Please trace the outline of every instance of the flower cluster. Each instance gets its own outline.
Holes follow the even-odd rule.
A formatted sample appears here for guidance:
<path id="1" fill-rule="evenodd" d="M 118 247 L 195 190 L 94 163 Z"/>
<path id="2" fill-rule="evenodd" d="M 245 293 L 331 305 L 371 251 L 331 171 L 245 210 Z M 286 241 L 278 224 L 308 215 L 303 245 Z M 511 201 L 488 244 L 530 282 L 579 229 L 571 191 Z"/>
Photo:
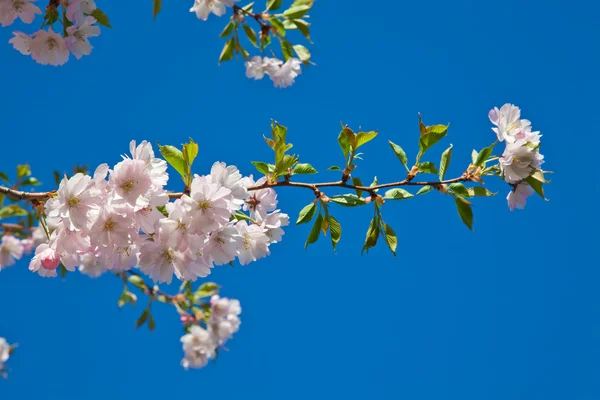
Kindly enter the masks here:
<path id="1" fill-rule="evenodd" d="M 530 120 L 520 119 L 521 113 L 519 108 L 511 104 L 505 104 L 500 109 L 496 107 L 489 112 L 489 119 L 497 127 L 491 128 L 496 134 L 499 142 L 506 142 L 506 147 L 499 161 L 500 170 L 505 181 L 514 187 L 507 197 L 510 210 L 525 208 L 526 198 L 535 192 L 525 180 L 531 176 L 543 163 L 543 156 L 539 151 L 541 134 L 537 131 L 532 131 Z"/>
<path id="2" fill-rule="evenodd" d="M 201 368 L 205 366 L 209 360 L 215 357 L 217 348 L 224 345 L 226 341 L 232 338 L 234 333 L 238 331 L 241 322 L 239 316 L 241 312 L 241 307 L 239 301 L 235 299 L 222 298 L 215 294 L 210 301 L 210 316 L 206 324 L 206 328 L 195 324 L 189 327 L 189 333 L 185 334 L 181 339 L 183 345 L 184 357 L 181 363 L 185 369 L 194 368 Z"/>
<path id="3" fill-rule="evenodd" d="M 47 30 L 41 29 L 31 35 L 18 31 L 14 31 L 13 36 L 9 41 L 22 55 L 30 55 L 38 64 L 58 66 L 65 64 L 71 53 L 78 59 L 91 53 L 92 47 L 88 39 L 100 35 L 100 28 L 96 23 L 96 19 L 92 16 L 96 8 L 94 0 L 71 0 L 66 7 L 67 1 L 61 3 L 65 10 L 62 22 L 65 26 L 64 37 L 53 30 L 52 25 L 59 19 L 59 12 L 55 6 L 49 5 L 44 18 L 44 25 L 48 26 Z M 32 23 L 36 14 L 41 14 L 41 10 L 32 3 L 36 0 L 0 0 L 0 23 L 4 26 L 10 25 L 19 17 L 23 23 Z"/>
<path id="4" fill-rule="evenodd" d="M 217 16 L 223 16 L 226 12 L 226 7 L 233 7 L 234 3 L 241 1 L 239 0 L 194 0 L 194 3 L 190 11 L 195 13 L 198 19 L 206 21 L 211 13 L 215 14 Z"/>
<path id="5" fill-rule="evenodd" d="M 47 230 L 51 232 L 49 240 L 37 246 L 29 269 L 43 276 L 54 277 L 58 266 L 62 264 L 69 272 L 78 268 L 82 273 L 95 277 L 106 271 L 124 271 L 137 266 L 156 282 L 171 282 L 173 274 L 179 279 L 193 281 L 210 273 L 213 266 L 230 263 L 237 257 L 242 266 L 268 255 L 270 244 L 281 241 L 283 233 L 282 227 L 289 224 L 289 217 L 276 209 L 277 200 L 275 191 L 269 188 L 248 192 L 247 187 L 262 183 L 241 175 L 236 167 L 217 162 L 212 166 L 210 175 L 193 177 L 190 192 L 171 202 L 164 188 L 168 180 L 166 161 L 155 157 L 151 144 L 145 141 L 136 146 L 136 141 L 130 143 L 131 158 L 123 155 L 123 160 L 110 169 L 107 164 L 100 165 L 92 176 L 79 173 L 70 178 L 65 177 L 61 182 L 55 196 L 46 202 L 45 207 Z M 6 254 L 17 254 L 18 249 L 9 239 Z M 242 214 L 242 207 L 250 215 Z"/>
<path id="6" fill-rule="evenodd" d="M 301 60 L 294 58 L 289 58 L 284 64 L 281 60 L 274 58 L 256 56 L 245 62 L 246 72 L 246 77 L 258 80 L 263 78 L 265 74 L 269 75 L 274 84 L 275 87 L 284 88 L 291 86 L 295 82 L 295 78 L 301 74 Z"/>

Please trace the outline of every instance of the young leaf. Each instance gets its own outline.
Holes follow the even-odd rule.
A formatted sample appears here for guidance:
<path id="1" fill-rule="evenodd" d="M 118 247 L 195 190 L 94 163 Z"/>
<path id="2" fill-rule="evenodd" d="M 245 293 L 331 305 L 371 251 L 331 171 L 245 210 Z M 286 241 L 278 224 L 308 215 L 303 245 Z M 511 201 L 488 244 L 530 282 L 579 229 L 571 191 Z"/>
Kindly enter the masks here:
<path id="1" fill-rule="evenodd" d="M 320 235 L 323 218 L 321 214 L 319 214 L 316 219 L 314 224 L 310 232 L 305 244 L 305 249 L 307 248 L 309 244 L 315 243 L 318 239 Z"/>
<path id="2" fill-rule="evenodd" d="M 477 166 L 483 166 L 485 162 L 491 155 L 496 144 L 496 142 L 495 142 L 491 145 L 481 150 L 478 154 L 476 159 L 474 163 Z"/>
<path id="3" fill-rule="evenodd" d="M 371 221 L 366 235 L 366 239 L 362 249 L 361 254 L 366 250 L 368 254 L 368 250 L 376 245 L 379 236 L 380 228 L 380 223 L 379 219 L 376 215 Z"/>
<path id="4" fill-rule="evenodd" d="M 441 182 L 443 180 L 448 167 L 451 161 L 452 155 L 452 144 L 451 144 L 448 149 L 445 150 L 442 154 L 440 162 L 439 175 L 438 175 Z"/>
<path id="5" fill-rule="evenodd" d="M 396 234 L 390 226 L 384 223 L 383 225 L 384 227 L 384 237 L 388 246 L 392 252 L 395 258 L 396 256 L 396 250 L 398 242 Z"/>
<path id="6" fill-rule="evenodd" d="M 543 187 L 543 183 L 536 179 L 532 176 L 529 177 L 525 179 L 525 180 L 537 194 L 545 200 L 547 200 L 545 197 Z"/>
<path id="7" fill-rule="evenodd" d="M 407 171 L 409 170 L 408 165 L 408 160 L 406 154 L 402 148 L 398 145 L 394 143 L 391 141 L 389 141 L 390 146 L 394 152 L 396 156 L 405 167 Z"/>
<path id="8" fill-rule="evenodd" d="M 316 174 L 317 170 L 310 164 L 306 163 L 299 163 L 294 166 L 294 167 L 292 171 L 294 174 Z"/>
<path id="9" fill-rule="evenodd" d="M 341 171 L 341 168 L 337 166 L 332 166 L 326 169 L 328 170 L 325 171 Z"/>
<path id="10" fill-rule="evenodd" d="M 190 142 L 186 144 L 183 145 L 183 150 L 186 154 L 188 162 L 190 166 L 192 165 L 198 153 L 198 144 L 196 143 L 190 138 Z"/>
<path id="11" fill-rule="evenodd" d="M 374 139 L 378 134 L 378 132 L 376 131 L 371 131 L 369 132 L 359 132 L 356 136 L 355 145 L 354 149 L 356 150 L 363 145 Z"/>
<path id="12" fill-rule="evenodd" d="M 215 283 L 211 282 L 206 282 L 201 285 L 194 293 L 194 298 L 197 300 L 203 298 L 210 297 L 216 294 L 218 294 L 220 287 L 220 286 Z"/>
<path id="13" fill-rule="evenodd" d="M 250 42 L 256 47 L 259 47 L 257 43 L 257 36 L 255 31 L 249 26 L 245 24 L 243 25 L 243 29 Z"/>
<path id="14" fill-rule="evenodd" d="M 494 193 L 483 187 L 477 186 L 476 187 L 472 187 L 467 189 L 469 194 L 469 197 L 489 197 L 494 196 L 498 193 Z"/>
<path id="15" fill-rule="evenodd" d="M 364 200 L 360 197 L 356 195 L 352 194 L 344 194 L 342 195 L 337 195 L 330 197 L 330 201 L 343 206 L 348 207 L 354 207 L 364 205 L 366 204 Z"/>
<path id="16" fill-rule="evenodd" d="M 155 21 L 157 16 L 161 10 L 162 6 L 162 0 L 153 0 L 153 17 Z"/>
<path id="17" fill-rule="evenodd" d="M 287 19 L 298 19 L 303 17 L 307 12 L 311 8 L 310 5 L 300 5 L 296 6 L 293 6 L 286 10 L 283 14 Z"/>
<path id="18" fill-rule="evenodd" d="M 146 321 L 148 317 L 149 313 L 149 308 L 146 308 L 142 314 L 140 316 L 136 322 L 136 327 L 139 327 L 143 325 Z"/>
<path id="19" fill-rule="evenodd" d="M 36 186 L 41 185 L 41 182 L 35 178 L 33 177 L 29 177 L 21 181 L 20 185 L 23 186 Z"/>
<path id="20" fill-rule="evenodd" d="M 255 161 L 251 162 L 256 168 L 258 171 L 259 172 L 265 175 L 266 175 L 269 173 L 269 169 L 268 164 L 263 162 L 258 162 Z"/>
<path id="21" fill-rule="evenodd" d="M 153 331 L 155 329 L 156 325 L 154 320 L 152 316 L 153 315 L 149 315 L 148 324 L 147 324 L 150 331 Z"/>
<path id="22" fill-rule="evenodd" d="M 310 27 L 309 29 L 310 24 L 307 22 L 303 20 L 293 20 L 291 21 L 298 30 L 303 34 L 306 39 L 310 42 Z"/>
<path id="23" fill-rule="evenodd" d="M 236 25 L 234 21 L 232 20 L 227 24 L 219 36 L 220 38 L 224 38 L 230 35 L 233 31 Z"/>
<path id="24" fill-rule="evenodd" d="M 281 36 L 285 36 L 286 32 L 286 27 L 277 16 L 272 16 L 269 20 L 269 21 L 274 29 L 275 27 L 276 32 L 273 32 Z"/>
<path id="25" fill-rule="evenodd" d="M 432 186 L 426 185 L 427 186 L 423 186 L 417 193 L 417 195 L 423 195 L 430 192 L 433 188 Z"/>
<path id="26" fill-rule="evenodd" d="M 109 21 L 108 16 L 101 10 L 97 8 L 95 9 L 94 9 L 90 15 L 95 18 L 98 24 L 110 28 L 112 28 Z"/>
<path id="27" fill-rule="evenodd" d="M 160 206 L 156 206 L 156 209 L 162 214 L 166 217 L 170 216 L 169 215 L 167 209 L 166 211 L 166 206 L 162 205 Z"/>
<path id="28" fill-rule="evenodd" d="M 355 135 L 353 131 L 348 127 L 344 127 L 338 136 L 338 142 L 344 154 L 344 158 L 348 158 L 348 154 L 354 146 L 355 142 Z"/>
<path id="29" fill-rule="evenodd" d="M 419 116 L 420 128 L 421 134 L 419 142 L 420 149 L 419 153 L 417 157 L 417 164 L 420 160 L 421 156 L 425 154 L 426 151 L 446 136 L 449 126 L 447 125 L 441 125 L 426 126 L 422 123 L 421 116 Z"/>
<path id="30" fill-rule="evenodd" d="M 301 45 L 294 45 L 293 48 L 296 54 L 301 61 L 306 65 L 308 65 L 311 57 L 309 50 L 305 47 Z"/>
<path id="31" fill-rule="evenodd" d="M 0 219 L 21 216 L 27 216 L 27 211 L 23 209 L 16 204 L 11 204 L 0 208 Z"/>
<path id="32" fill-rule="evenodd" d="M 7 174 L 4 172 L 0 172 L 0 180 L 2 180 L 6 182 L 7 183 L 9 183 L 9 179 Z"/>
<path id="33" fill-rule="evenodd" d="M 296 224 L 297 225 L 309 222 L 313 217 L 317 209 L 317 207 L 315 203 L 312 202 L 306 206 L 300 211 Z"/>
<path id="34" fill-rule="evenodd" d="M 335 251 L 337 244 L 340 240 L 342 232 L 340 223 L 332 216 L 330 215 L 328 218 L 332 244 L 334 251 Z"/>
<path id="35" fill-rule="evenodd" d="M 31 174 L 30 166 L 27 164 L 23 164 L 25 165 L 17 165 L 17 179 L 20 179 L 26 176 L 30 176 Z"/>
<path id="36" fill-rule="evenodd" d="M 158 143 L 160 153 L 167 162 L 184 178 L 187 168 L 182 152 L 174 146 L 167 145 L 163 146 Z"/>
<path id="37" fill-rule="evenodd" d="M 418 164 L 418 166 L 419 172 L 424 173 L 438 174 L 438 170 L 433 162 L 428 161 Z"/>
<path id="38" fill-rule="evenodd" d="M 466 226 L 471 230 L 473 230 L 472 226 L 473 222 L 473 214 L 471 206 L 469 203 L 457 196 L 455 196 L 455 201 L 458 213 L 461 219 Z"/>
<path id="39" fill-rule="evenodd" d="M 280 42 L 283 55 L 284 61 L 286 61 L 290 58 L 293 58 L 293 48 L 291 44 L 287 39 L 281 38 L 280 37 Z"/>
<path id="40" fill-rule="evenodd" d="M 364 186 L 361 180 L 357 177 L 353 177 L 352 180 L 353 185 L 356 186 Z M 362 195 L 362 190 L 358 189 L 354 189 L 356 190 L 356 195 L 359 197 L 363 196 Z"/>
<path id="41" fill-rule="evenodd" d="M 230 38 L 225 44 L 220 55 L 219 59 L 219 63 L 232 59 L 234 53 L 235 45 L 234 38 Z"/>
<path id="42" fill-rule="evenodd" d="M 396 188 L 386 191 L 386 192 L 384 196 L 384 199 L 391 200 L 401 200 L 410 198 L 414 197 L 413 194 L 412 194 L 405 190 L 400 188 Z"/>
<path id="43" fill-rule="evenodd" d="M 449 191 L 458 195 L 465 197 L 470 197 L 470 194 L 467 188 L 461 183 L 453 183 L 448 186 Z"/>

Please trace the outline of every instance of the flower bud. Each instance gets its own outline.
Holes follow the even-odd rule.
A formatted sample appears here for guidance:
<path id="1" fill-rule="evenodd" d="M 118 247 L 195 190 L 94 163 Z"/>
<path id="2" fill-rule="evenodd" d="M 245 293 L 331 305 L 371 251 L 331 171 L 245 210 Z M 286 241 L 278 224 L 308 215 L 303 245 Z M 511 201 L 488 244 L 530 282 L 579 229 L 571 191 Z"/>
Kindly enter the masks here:
<path id="1" fill-rule="evenodd" d="M 42 252 L 40 257 L 41 261 L 42 267 L 48 270 L 53 270 L 57 268 L 60 263 L 60 256 L 53 248 L 48 248 Z"/>
<path id="2" fill-rule="evenodd" d="M 369 196 L 367 197 L 366 197 L 363 199 L 365 203 L 365 204 L 369 204 L 372 200 L 373 199 Z"/>

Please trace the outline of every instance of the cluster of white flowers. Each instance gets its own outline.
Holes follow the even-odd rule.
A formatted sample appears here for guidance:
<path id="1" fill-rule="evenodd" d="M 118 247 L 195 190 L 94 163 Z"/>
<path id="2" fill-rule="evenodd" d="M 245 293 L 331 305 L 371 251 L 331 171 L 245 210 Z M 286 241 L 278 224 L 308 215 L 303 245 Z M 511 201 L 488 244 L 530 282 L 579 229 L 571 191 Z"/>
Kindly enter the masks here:
<path id="1" fill-rule="evenodd" d="M 47 240 L 44 230 L 38 225 L 33 231 L 31 236 L 24 239 L 20 239 L 9 233 L 8 232 L 4 234 L 0 242 L 0 271 L 6 267 L 14 265 L 16 261 L 21 259 L 23 255 L 30 254 L 34 248 Z"/>
<path id="2" fill-rule="evenodd" d="M 194 3 L 190 11 L 196 13 L 197 18 L 206 21 L 211 12 L 212 13 L 218 16 L 223 16 L 226 12 L 226 7 L 233 7 L 234 3 L 241 1 L 239 0 L 194 0 Z"/>
<path id="3" fill-rule="evenodd" d="M 274 58 L 256 56 L 245 62 L 246 72 L 246 77 L 258 80 L 263 78 L 265 74 L 269 75 L 274 84 L 275 87 L 284 88 L 291 86 L 295 82 L 295 78 L 301 74 L 301 60 L 294 58 L 289 58 L 284 64 L 281 60 Z"/>
<path id="4" fill-rule="evenodd" d="M 82 273 L 95 277 L 106 271 L 124 271 L 137 266 L 156 282 L 171 282 L 174 273 L 179 280 L 192 280 L 209 275 L 213 266 L 231 263 L 237 257 L 241 265 L 245 265 L 269 254 L 269 245 L 281 241 L 283 233 L 282 227 L 289 224 L 289 217 L 276 209 L 277 199 L 275 191 L 269 188 L 248 192 L 247 187 L 263 183 L 264 178 L 256 182 L 250 177 L 242 177 L 237 168 L 218 162 L 213 164 L 210 175 L 193 177 L 190 195 L 183 195 L 171 203 L 164 188 L 168 180 L 166 161 L 155 157 L 151 144 L 145 141 L 138 145 L 132 140 L 130 147 L 132 158 L 123 155 L 123 160 L 110 169 L 107 164 L 100 165 L 92 176 L 79 173 L 61 181 L 56 195 L 45 203 L 50 240 L 38 245 L 28 269 L 47 277 L 57 276 L 56 269 L 61 263 L 68 271 L 74 271 L 77 266 Z M 21 254 L 9 237 L 6 247 L 7 260 Z M 248 212 L 251 223 L 233 218 L 242 208 Z M 164 207 L 165 217 L 158 207 Z"/>
<path id="5" fill-rule="evenodd" d="M 519 108 L 511 104 L 505 104 L 500 109 L 496 107 L 489 112 L 489 119 L 496 127 L 492 128 L 500 142 L 506 141 L 506 147 L 502 155 L 499 159 L 499 164 L 503 178 L 514 187 L 507 197 L 508 205 L 511 210 L 524 208 L 527 197 L 534 193 L 533 189 L 524 180 L 543 164 L 543 156 L 539 151 L 541 134 L 537 131 L 532 131 L 530 120 L 520 118 L 521 113 Z"/>
<path id="6" fill-rule="evenodd" d="M 13 36 L 9 41 L 22 55 L 30 55 L 38 64 L 60 66 L 68 61 L 71 53 L 78 59 L 91 53 L 92 47 L 88 39 L 100 35 L 100 28 L 96 23 L 96 19 L 90 16 L 96 8 L 95 0 L 71 0 L 66 10 L 66 17 L 72 25 L 67 27 L 65 37 L 53 31 L 51 26 L 47 30 L 41 29 L 31 35 L 18 31 L 14 31 Z M 32 23 L 36 14 L 41 14 L 41 10 L 36 5 L 32 4 L 35 0 L 0 0 L 0 23 L 4 26 L 10 25 L 19 17 L 23 23 Z"/>
<path id="7" fill-rule="evenodd" d="M 215 357 L 217 348 L 224 345 L 226 341 L 232 338 L 234 333 L 238 331 L 241 322 L 239 316 L 241 309 L 240 303 L 237 299 L 220 298 L 217 294 L 210 299 L 210 317 L 206 325 L 206 329 L 198 325 L 192 325 L 189 330 L 189 333 L 184 335 L 181 339 L 183 345 L 184 357 L 182 361 L 182 365 L 185 369 L 192 368 L 201 368 L 205 366 L 209 360 Z"/>
<path id="8" fill-rule="evenodd" d="M 5 365 L 5 364 L 8 360 L 10 356 L 11 348 L 11 347 L 4 337 L 0 337 L 0 372 L 4 371 Z"/>

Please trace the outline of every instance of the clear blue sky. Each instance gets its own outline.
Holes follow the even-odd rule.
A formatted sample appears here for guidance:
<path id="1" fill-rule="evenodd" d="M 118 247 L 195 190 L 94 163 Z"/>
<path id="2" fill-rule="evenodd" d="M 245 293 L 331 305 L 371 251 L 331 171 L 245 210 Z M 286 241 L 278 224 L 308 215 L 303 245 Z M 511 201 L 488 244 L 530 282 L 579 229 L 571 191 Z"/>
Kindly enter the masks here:
<path id="1" fill-rule="evenodd" d="M 600 8 L 591 2 L 539 1 L 431 1 L 407 2 L 318 1 L 313 11 L 314 67 L 305 72 L 291 89 L 276 90 L 267 82 L 246 80 L 240 61 L 216 66 L 222 43 L 217 37 L 226 19 L 196 20 L 186 2 L 166 2 L 157 22 L 152 21 L 150 2 L 99 2 L 115 26 L 96 39 L 92 56 L 59 68 L 41 67 L 4 44 L 0 46 L 3 115 L 0 170 L 11 172 L 15 164 L 30 162 L 36 176 L 52 188 L 52 169 L 67 170 L 74 164 L 116 163 L 131 139 L 180 144 L 190 136 L 201 144 L 196 172 L 203 174 L 216 159 L 236 164 L 247 174 L 254 171 L 249 161 L 271 157 L 262 139 L 272 117 L 290 128 L 290 140 L 303 159 L 319 169 L 324 180 L 338 176 L 324 169 L 342 160 L 336 141 L 340 120 L 356 128 L 379 129 L 380 139 L 368 144 L 357 174 L 368 182 L 376 174 L 382 181 L 402 177 L 403 170 L 386 143 L 391 138 L 414 156 L 417 149 L 417 111 L 430 124 L 451 122 L 450 134 L 432 160 L 451 142 L 455 148 L 450 174 L 460 174 L 473 148 L 485 147 L 495 139 L 486 114 L 491 107 L 513 101 L 542 133 L 547 168 L 557 172 L 547 190 L 550 203 L 533 197 L 523 212 L 510 212 L 505 204 L 506 186 L 491 181 L 500 196 L 475 201 L 475 234 L 461 225 L 451 199 L 436 194 L 384 206 L 384 216 L 400 236 L 397 260 L 382 246 L 363 257 L 359 256 L 371 209 L 335 210 L 344 232 L 336 254 L 325 240 L 304 252 L 303 245 L 309 226 L 289 227 L 283 243 L 272 248 L 272 257 L 245 267 L 217 269 L 210 278 L 223 285 L 223 294 L 242 300 L 242 328 L 216 363 L 203 370 L 186 372 L 181 368 L 180 325 L 170 307 L 156 307 L 157 331 L 136 330 L 133 324 L 143 307 L 116 309 L 121 283 L 111 275 L 94 280 L 73 273 L 65 281 L 43 279 L 29 273 L 26 260 L 0 273 L 0 335 L 21 345 L 10 362 L 10 379 L 0 383 L 0 399 L 173 399 L 186 397 L 284 399 L 555 399 L 587 400 L 600 398 L 600 273 L 595 252 L 598 230 L 597 114 L 600 29 L 595 20 Z M 294 218 L 310 198 L 310 193 L 280 190 L 280 206 Z M 11 29 L 0 29 L 0 43 L 9 40 Z"/>

